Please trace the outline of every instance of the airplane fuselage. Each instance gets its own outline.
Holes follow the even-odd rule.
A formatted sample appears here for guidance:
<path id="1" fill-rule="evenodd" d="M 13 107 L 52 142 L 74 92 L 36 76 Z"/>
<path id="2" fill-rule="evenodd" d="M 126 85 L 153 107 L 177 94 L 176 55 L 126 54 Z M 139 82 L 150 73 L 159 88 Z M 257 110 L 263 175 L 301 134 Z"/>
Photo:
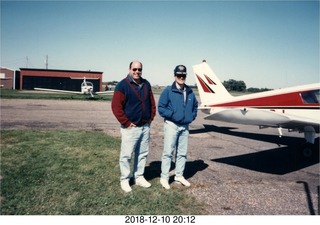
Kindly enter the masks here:
<path id="1" fill-rule="evenodd" d="M 206 111 L 212 115 L 206 117 L 206 119 L 220 120 L 227 122 L 255 125 L 276 127 L 289 128 L 295 124 L 298 130 L 303 130 L 304 122 L 307 122 L 315 127 L 316 132 L 319 132 L 319 125 L 320 121 L 319 112 L 320 107 L 319 100 L 319 90 L 320 84 L 316 84 L 312 85 L 306 85 L 293 88 L 282 89 L 254 94 L 250 94 L 231 98 L 225 101 L 218 101 L 204 106 L 211 109 Z M 298 121 L 304 121 L 300 123 L 300 125 Z"/>
<path id="2" fill-rule="evenodd" d="M 251 125 L 256 125 L 261 128 L 270 127 L 278 128 L 279 135 L 282 135 L 281 129 L 284 128 L 290 131 L 295 131 L 304 132 L 305 142 L 302 147 L 304 156 L 308 156 L 312 155 L 312 147 L 310 145 L 314 146 L 315 140 L 315 132 L 319 133 L 320 117 L 320 83 L 311 84 L 276 90 L 234 97 L 228 92 L 219 79 L 214 73 L 206 62 L 204 61 L 200 64 L 193 66 L 201 103 L 200 109 L 209 115 L 205 117 L 205 119 L 222 121 L 232 123 Z"/>

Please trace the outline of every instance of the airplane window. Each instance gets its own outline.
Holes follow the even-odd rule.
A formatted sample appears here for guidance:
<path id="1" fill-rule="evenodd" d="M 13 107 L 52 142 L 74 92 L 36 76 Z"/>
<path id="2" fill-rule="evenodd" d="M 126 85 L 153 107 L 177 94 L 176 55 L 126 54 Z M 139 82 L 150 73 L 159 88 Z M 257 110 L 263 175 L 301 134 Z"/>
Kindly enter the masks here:
<path id="1" fill-rule="evenodd" d="M 318 90 L 310 91 L 306 92 L 302 92 L 301 95 L 303 102 L 307 104 L 319 103 L 320 101 L 320 89 Z"/>
<path id="2" fill-rule="evenodd" d="M 314 92 L 315 96 L 317 100 L 317 104 L 318 103 L 320 102 L 320 89 L 315 91 Z"/>

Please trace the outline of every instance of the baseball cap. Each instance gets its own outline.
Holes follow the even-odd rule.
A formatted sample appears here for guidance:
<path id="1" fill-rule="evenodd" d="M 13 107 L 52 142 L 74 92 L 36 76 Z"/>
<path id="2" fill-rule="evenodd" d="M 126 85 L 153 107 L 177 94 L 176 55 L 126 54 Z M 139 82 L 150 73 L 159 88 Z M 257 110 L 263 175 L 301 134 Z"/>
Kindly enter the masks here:
<path id="1" fill-rule="evenodd" d="M 177 66 L 176 66 L 174 70 L 174 74 L 175 76 L 178 75 L 187 75 L 187 68 L 183 65 L 179 65 Z"/>

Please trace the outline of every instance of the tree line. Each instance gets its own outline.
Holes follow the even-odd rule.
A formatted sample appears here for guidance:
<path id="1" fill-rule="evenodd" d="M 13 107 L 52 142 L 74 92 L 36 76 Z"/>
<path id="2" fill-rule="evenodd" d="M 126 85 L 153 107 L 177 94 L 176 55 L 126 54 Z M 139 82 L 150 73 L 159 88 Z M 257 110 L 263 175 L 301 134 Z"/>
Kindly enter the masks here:
<path id="1" fill-rule="evenodd" d="M 230 79 L 226 81 L 221 82 L 228 91 L 241 92 L 247 92 L 254 93 L 268 91 L 272 90 L 273 89 L 263 88 L 256 88 L 252 87 L 248 88 L 247 87 L 244 81 L 240 80 L 239 81 L 232 79 Z M 106 83 L 109 85 L 115 86 L 118 82 L 119 81 L 111 81 Z M 196 87 L 196 85 L 192 86 L 193 85 L 188 85 L 191 87 Z"/>
<path id="2" fill-rule="evenodd" d="M 252 88 L 254 87 L 247 88 L 245 82 L 241 80 L 238 81 L 233 79 L 229 79 L 228 81 L 223 81 L 223 83 L 222 83 L 224 86 L 228 91 L 245 92 L 252 92 L 250 93 L 262 92 L 271 90 L 273 89 L 263 88 Z"/>

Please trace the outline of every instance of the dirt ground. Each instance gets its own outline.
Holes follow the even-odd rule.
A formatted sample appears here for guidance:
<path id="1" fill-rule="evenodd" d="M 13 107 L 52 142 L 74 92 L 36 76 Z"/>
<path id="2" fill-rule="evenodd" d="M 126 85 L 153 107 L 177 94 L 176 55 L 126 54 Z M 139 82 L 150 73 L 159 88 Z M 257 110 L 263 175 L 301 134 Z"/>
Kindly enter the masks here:
<path id="1" fill-rule="evenodd" d="M 204 114 L 199 111 L 197 119 L 190 125 L 190 135 L 185 177 L 193 184 L 185 190 L 206 205 L 207 215 L 319 215 L 319 159 L 315 158 L 308 160 L 302 159 L 297 151 L 297 146 L 302 140 L 302 134 L 285 132 L 283 137 L 279 139 L 277 129 L 258 129 L 258 127 L 224 123 L 213 121 L 207 121 L 203 119 Z M 120 138 L 119 123 L 112 114 L 110 102 L 86 101 L 33 100 L 1 99 L 1 129 L 65 130 L 66 129 L 102 131 L 109 135 Z M 161 156 L 163 145 L 163 120 L 158 114 L 151 126 L 151 146 L 145 175 L 148 180 L 159 179 L 160 174 Z"/>

